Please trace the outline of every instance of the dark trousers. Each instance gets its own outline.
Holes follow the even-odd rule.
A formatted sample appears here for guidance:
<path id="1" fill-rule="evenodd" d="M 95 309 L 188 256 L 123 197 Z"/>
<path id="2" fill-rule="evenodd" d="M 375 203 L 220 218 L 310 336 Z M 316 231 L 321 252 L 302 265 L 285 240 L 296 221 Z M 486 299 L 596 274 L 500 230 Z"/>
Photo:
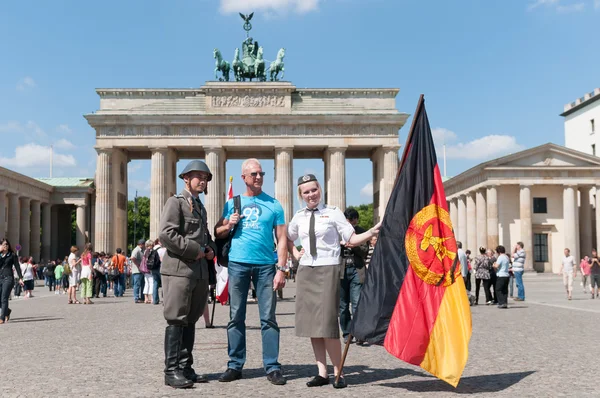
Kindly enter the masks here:
<path id="1" fill-rule="evenodd" d="M 497 277 L 495 289 L 496 293 L 496 296 L 498 300 L 498 305 L 506 305 L 507 303 L 508 293 L 509 277 Z"/>
<path id="2" fill-rule="evenodd" d="M 343 269 L 344 274 L 341 280 L 340 291 L 340 324 L 343 335 L 343 337 L 347 337 L 349 335 L 352 316 L 350 315 L 355 313 L 358 305 L 362 283 L 360 283 L 360 276 L 358 270 L 352 266 L 347 266 Z M 350 305 L 352 305 L 352 311 L 350 311 Z"/>
<path id="3" fill-rule="evenodd" d="M 14 277 L 10 276 L 0 277 L 0 320 L 5 321 L 5 317 L 9 314 L 9 309 L 8 305 L 11 291 L 13 287 L 14 283 Z"/>
<path id="4" fill-rule="evenodd" d="M 483 287 L 485 295 L 485 299 L 486 303 L 492 301 L 491 283 L 490 279 L 478 279 L 477 277 L 475 281 L 476 285 L 476 294 L 475 292 L 476 299 L 476 303 L 478 303 L 479 299 L 480 287 L 483 282 Z"/>
<path id="5" fill-rule="evenodd" d="M 498 299 L 496 294 L 495 289 L 497 278 L 495 271 L 494 269 L 490 270 L 490 283 L 492 294 L 493 299 L 492 299 L 494 304 L 496 304 L 498 303 Z"/>
<path id="6" fill-rule="evenodd" d="M 14 285 L 14 294 L 17 298 L 18 297 L 20 296 L 22 291 L 23 291 L 23 287 L 21 286 L 22 285 L 18 283 Z M 14 281 L 14 278 L 13 279 Z"/>
<path id="7" fill-rule="evenodd" d="M 49 291 L 53 291 L 55 290 L 56 282 L 54 275 L 50 276 L 47 276 L 47 285 L 49 289 Z"/>
<path id="8" fill-rule="evenodd" d="M 463 277 L 466 289 L 466 290 L 470 292 L 472 287 L 471 282 L 471 276 L 470 272 L 467 272 L 467 275 L 464 277 Z"/>
<path id="9" fill-rule="evenodd" d="M 96 272 L 94 289 L 93 296 L 98 297 L 99 297 L 100 293 L 102 293 L 105 298 L 107 294 L 107 282 L 105 274 L 97 273 Z"/>

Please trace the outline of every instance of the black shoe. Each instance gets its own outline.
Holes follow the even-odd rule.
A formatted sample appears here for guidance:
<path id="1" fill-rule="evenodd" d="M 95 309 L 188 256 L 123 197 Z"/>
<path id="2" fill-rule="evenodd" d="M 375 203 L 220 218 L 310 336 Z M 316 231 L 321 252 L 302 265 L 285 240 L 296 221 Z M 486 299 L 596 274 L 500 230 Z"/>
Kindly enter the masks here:
<path id="1" fill-rule="evenodd" d="M 196 374 L 194 370 L 190 368 L 189 369 L 185 369 L 184 368 L 183 373 L 186 378 L 190 380 L 194 383 L 208 383 L 208 376 L 206 375 L 200 375 Z"/>
<path id="2" fill-rule="evenodd" d="M 286 380 L 283 376 L 281 372 L 282 371 L 276 370 L 266 375 L 268 376 L 267 377 L 268 381 L 275 385 L 285 385 L 287 381 Z"/>
<path id="3" fill-rule="evenodd" d="M 340 377 L 339 381 L 337 382 L 334 381 L 333 386 L 335 389 L 339 389 L 346 388 L 347 386 L 346 382 L 344 377 Z"/>
<path id="4" fill-rule="evenodd" d="M 165 357 L 165 384 L 174 388 L 190 388 L 194 383 L 185 376 L 182 369 L 179 366 L 179 360 L 182 347 L 182 343 L 183 327 L 176 325 L 168 325 L 165 331 L 165 339 L 164 343 Z"/>
<path id="5" fill-rule="evenodd" d="M 241 379 L 242 377 L 242 373 L 243 372 L 229 368 L 218 378 L 219 382 L 230 382 Z"/>
<path id="6" fill-rule="evenodd" d="M 344 337 L 343 342 L 344 340 L 344 345 L 347 344 L 348 340 L 348 336 Z M 351 345 L 354 341 L 354 338 L 352 336 L 352 341 L 351 339 L 350 343 Z"/>
<path id="7" fill-rule="evenodd" d="M 321 377 L 319 374 L 312 379 L 306 383 L 307 387 L 318 387 L 326 385 L 328 385 L 330 382 L 328 378 Z"/>

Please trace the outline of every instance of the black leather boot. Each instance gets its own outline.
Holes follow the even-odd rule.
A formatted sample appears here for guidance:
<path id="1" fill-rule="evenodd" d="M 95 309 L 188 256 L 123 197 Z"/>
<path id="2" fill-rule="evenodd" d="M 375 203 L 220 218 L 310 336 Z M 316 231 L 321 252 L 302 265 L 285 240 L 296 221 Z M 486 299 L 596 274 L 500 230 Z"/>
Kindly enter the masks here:
<path id="1" fill-rule="evenodd" d="M 187 388 L 193 386 L 193 382 L 184 376 L 183 370 L 180 367 L 180 359 L 183 346 L 182 342 L 183 332 L 183 327 L 178 325 L 170 325 L 166 327 L 165 334 L 164 348 L 165 350 L 165 384 L 174 388 Z"/>
<path id="2" fill-rule="evenodd" d="M 182 348 L 179 359 L 179 366 L 183 371 L 184 376 L 195 383 L 205 383 L 209 381 L 206 375 L 197 375 L 192 367 L 193 363 L 193 355 L 192 353 L 195 340 L 195 324 L 193 324 L 183 328 Z"/>

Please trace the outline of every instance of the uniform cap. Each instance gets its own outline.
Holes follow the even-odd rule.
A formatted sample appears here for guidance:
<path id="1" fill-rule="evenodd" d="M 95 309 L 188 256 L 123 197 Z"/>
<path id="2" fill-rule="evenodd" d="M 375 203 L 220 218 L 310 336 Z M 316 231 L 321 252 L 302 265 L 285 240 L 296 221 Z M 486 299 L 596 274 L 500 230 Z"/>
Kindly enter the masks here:
<path id="1" fill-rule="evenodd" d="M 307 174 L 298 178 L 298 186 L 313 181 L 317 181 L 317 179 L 315 175 L 311 174 Z"/>

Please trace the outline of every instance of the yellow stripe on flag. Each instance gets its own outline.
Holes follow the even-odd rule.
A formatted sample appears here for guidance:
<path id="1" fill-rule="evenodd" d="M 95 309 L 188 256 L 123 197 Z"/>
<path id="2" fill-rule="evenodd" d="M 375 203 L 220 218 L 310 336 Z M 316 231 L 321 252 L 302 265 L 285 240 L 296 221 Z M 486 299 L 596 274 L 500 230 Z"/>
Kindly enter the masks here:
<path id="1" fill-rule="evenodd" d="M 468 358 L 468 345 L 472 330 L 471 313 L 468 299 L 463 279 L 459 277 L 456 282 L 447 287 L 438 311 L 438 315 L 430 336 L 429 344 L 424 358 L 420 365 L 424 370 L 456 387 L 458 384 Z"/>

